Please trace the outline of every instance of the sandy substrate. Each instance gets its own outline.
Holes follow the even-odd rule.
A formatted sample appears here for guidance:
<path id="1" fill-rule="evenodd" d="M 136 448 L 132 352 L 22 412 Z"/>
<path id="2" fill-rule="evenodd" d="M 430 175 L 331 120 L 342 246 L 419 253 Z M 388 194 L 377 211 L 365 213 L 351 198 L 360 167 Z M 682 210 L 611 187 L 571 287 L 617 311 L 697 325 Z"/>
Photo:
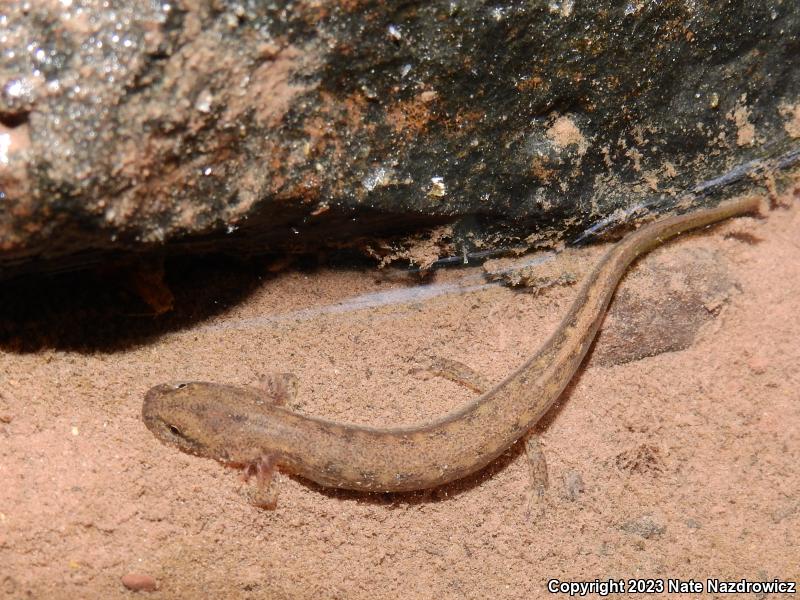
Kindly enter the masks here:
<path id="1" fill-rule="evenodd" d="M 151 598 L 486 598 L 543 598 L 548 579 L 662 578 L 800 580 L 800 212 L 796 199 L 791 207 L 773 210 L 766 219 L 740 218 L 668 244 L 641 261 L 625 279 L 593 354 L 540 428 L 551 483 L 540 510 L 531 510 L 527 465 L 519 444 L 477 476 L 428 492 L 374 496 L 328 491 L 282 475 L 278 509 L 271 512 L 251 507 L 237 473 L 208 460 L 187 456 L 158 442 L 140 420 L 141 403 L 148 388 L 164 381 L 194 379 L 249 385 L 267 371 L 291 371 L 299 378 L 299 410 L 344 421 L 375 425 L 409 424 L 431 418 L 470 399 L 474 391 L 419 368 L 430 355 L 461 361 L 491 381 L 499 381 L 542 343 L 569 305 L 575 287 L 553 287 L 535 295 L 485 283 L 479 268 L 441 272 L 428 284 L 356 269 L 293 269 L 272 277 L 260 268 L 231 269 L 224 265 L 168 267 L 167 280 L 176 297 L 175 313 L 155 319 L 127 292 L 109 293 L 94 280 L 17 285 L 5 291 L 0 354 L 0 598 L 111 598 L 132 596 L 120 581 L 129 572 L 150 575 L 159 586 Z M 602 249 L 584 252 L 586 269 Z"/>

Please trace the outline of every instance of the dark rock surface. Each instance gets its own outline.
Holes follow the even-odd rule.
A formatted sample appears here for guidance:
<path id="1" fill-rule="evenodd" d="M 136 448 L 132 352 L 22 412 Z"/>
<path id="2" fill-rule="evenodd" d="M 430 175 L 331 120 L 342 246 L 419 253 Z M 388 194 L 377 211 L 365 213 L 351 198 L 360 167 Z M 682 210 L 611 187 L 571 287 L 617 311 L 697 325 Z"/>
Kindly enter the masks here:
<path id="1" fill-rule="evenodd" d="M 121 1 L 46 0 L 5 2 L 0 16 L 0 274 L 86 264 L 114 253 L 144 250 L 221 248 L 238 252 L 289 251 L 358 244 L 359 239 L 450 223 L 449 241 L 460 250 L 479 251 L 511 244 L 538 244 L 575 236 L 593 225 L 672 206 L 680 197 L 728 194 L 753 183 L 753 171 L 771 188 L 775 169 L 796 163 L 800 144 L 800 4 L 784 0 L 576 2 L 572 0 L 387 2 L 350 0 L 250 1 Z"/>

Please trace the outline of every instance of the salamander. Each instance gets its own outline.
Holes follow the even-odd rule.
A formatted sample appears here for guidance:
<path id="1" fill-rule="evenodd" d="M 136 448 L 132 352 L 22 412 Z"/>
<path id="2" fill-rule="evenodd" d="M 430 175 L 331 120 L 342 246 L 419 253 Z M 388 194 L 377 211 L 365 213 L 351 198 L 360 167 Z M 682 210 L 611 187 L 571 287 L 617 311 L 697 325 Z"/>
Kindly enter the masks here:
<path id="1" fill-rule="evenodd" d="M 639 257 L 678 234 L 735 216 L 758 211 L 760 201 L 751 197 L 725 201 L 712 208 L 660 218 L 627 235 L 608 250 L 582 284 L 573 303 L 552 335 L 533 356 L 498 384 L 465 405 L 428 422 L 406 427 L 378 428 L 353 425 L 302 414 L 283 406 L 264 390 L 205 382 L 186 382 L 157 385 L 148 391 L 143 405 L 143 421 L 158 439 L 187 453 L 216 460 L 224 464 L 245 469 L 246 474 L 256 474 L 262 486 L 268 485 L 275 468 L 329 487 L 365 491 L 400 492 L 434 487 L 466 476 L 486 466 L 530 430 L 554 404 L 579 367 L 598 331 L 617 285 L 629 266 Z"/>

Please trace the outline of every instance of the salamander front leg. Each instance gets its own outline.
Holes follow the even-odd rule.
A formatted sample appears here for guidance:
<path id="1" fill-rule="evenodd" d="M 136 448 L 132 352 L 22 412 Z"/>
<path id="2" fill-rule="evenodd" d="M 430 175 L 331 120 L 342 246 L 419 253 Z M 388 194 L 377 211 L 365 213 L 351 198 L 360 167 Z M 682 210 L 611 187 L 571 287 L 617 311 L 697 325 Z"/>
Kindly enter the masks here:
<path id="1" fill-rule="evenodd" d="M 274 510 L 278 504 L 278 497 L 279 483 L 275 475 L 275 457 L 265 454 L 261 459 L 247 466 L 243 474 L 244 481 L 248 481 L 251 477 L 256 476 L 256 487 L 246 495 L 252 505 L 269 510 Z M 292 373 L 266 373 L 258 378 L 257 388 L 262 402 L 279 406 L 285 406 L 294 411 L 297 407 L 296 403 L 298 380 Z"/>
<path id="2" fill-rule="evenodd" d="M 274 456 L 265 455 L 258 461 L 249 465 L 244 472 L 245 482 L 254 475 L 256 479 L 256 485 L 253 491 L 248 494 L 250 503 L 257 507 L 273 511 L 277 506 L 279 491 L 279 480 L 276 473 L 276 465 Z M 258 389 L 264 402 L 280 406 L 286 406 L 292 410 L 296 410 L 296 401 L 298 382 L 297 378 L 291 373 L 268 373 L 260 377 L 258 383 Z"/>
<path id="3" fill-rule="evenodd" d="M 294 411 L 298 408 L 297 397 L 298 379 L 293 373 L 267 373 L 259 377 L 258 382 L 258 388 L 264 400 L 273 404 L 280 406 L 286 406 Z"/>
<path id="4" fill-rule="evenodd" d="M 266 454 L 258 461 L 247 466 L 243 473 L 243 479 L 246 483 L 251 477 L 255 476 L 256 480 L 256 486 L 248 495 L 251 504 L 259 508 L 270 510 L 274 510 L 277 506 L 279 488 L 274 476 L 276 469 L 274 458 Z"/>

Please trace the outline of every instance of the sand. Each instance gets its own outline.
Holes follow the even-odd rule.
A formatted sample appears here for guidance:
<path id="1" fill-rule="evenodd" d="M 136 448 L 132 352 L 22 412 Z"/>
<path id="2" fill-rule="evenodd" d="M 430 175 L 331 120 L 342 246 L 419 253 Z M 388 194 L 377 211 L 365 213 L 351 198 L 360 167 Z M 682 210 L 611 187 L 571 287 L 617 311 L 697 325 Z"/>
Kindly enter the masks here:
<path id="1" fill-rule="evenodd" d="M 485 282 L 480 267 L 441 271 L 429 282 L 365 268 L 296 266 L 272 276 L 267 265 L 236 266 L 226 261 L 179 261 L 167 265 L 166 282 L 175 296 L 175 310 L 158 318 L 124 286 L 125 274 L 74 276 L 4 286 L 0 354 L 0 592 L 2 598 L 115 598 L 132 596 L 121 580 L 156 583 L 151 598 L 535 598 L 547 596 L 546 582 L 622 578 L 800 580 L 800 342 L 800 211 L 797 199 L 769 212 L 765 219 L 739 218 L 669 243 L 639 262 L 624 280 L 595 350 L 539 429 L 551 482 L 542 503 L 531 511 L 528 469 L 520 444 L 476 476 L 435 490 L 401 495 L 333 492 L 281 475 L 278 509 L 270 512 L 251 506 L 237 472 L 161 445 L 143 425 L 139 411 L 147 388 L 165 381 L 195 379 L 247 385 L 269 371 L 292 371 L 299 380 L 298 410 L 344 421 L 381 426 L 416 423 L 455 407 L 474 396 L 468 388 L 424 370 L 426 356 L 463 362 L 490 381 L 499 381 L 544 341 L 575 294 L 575 286 L 555 286 L 535 294 Z M 603 249 L 584 250 L 583 272 Z"/>

